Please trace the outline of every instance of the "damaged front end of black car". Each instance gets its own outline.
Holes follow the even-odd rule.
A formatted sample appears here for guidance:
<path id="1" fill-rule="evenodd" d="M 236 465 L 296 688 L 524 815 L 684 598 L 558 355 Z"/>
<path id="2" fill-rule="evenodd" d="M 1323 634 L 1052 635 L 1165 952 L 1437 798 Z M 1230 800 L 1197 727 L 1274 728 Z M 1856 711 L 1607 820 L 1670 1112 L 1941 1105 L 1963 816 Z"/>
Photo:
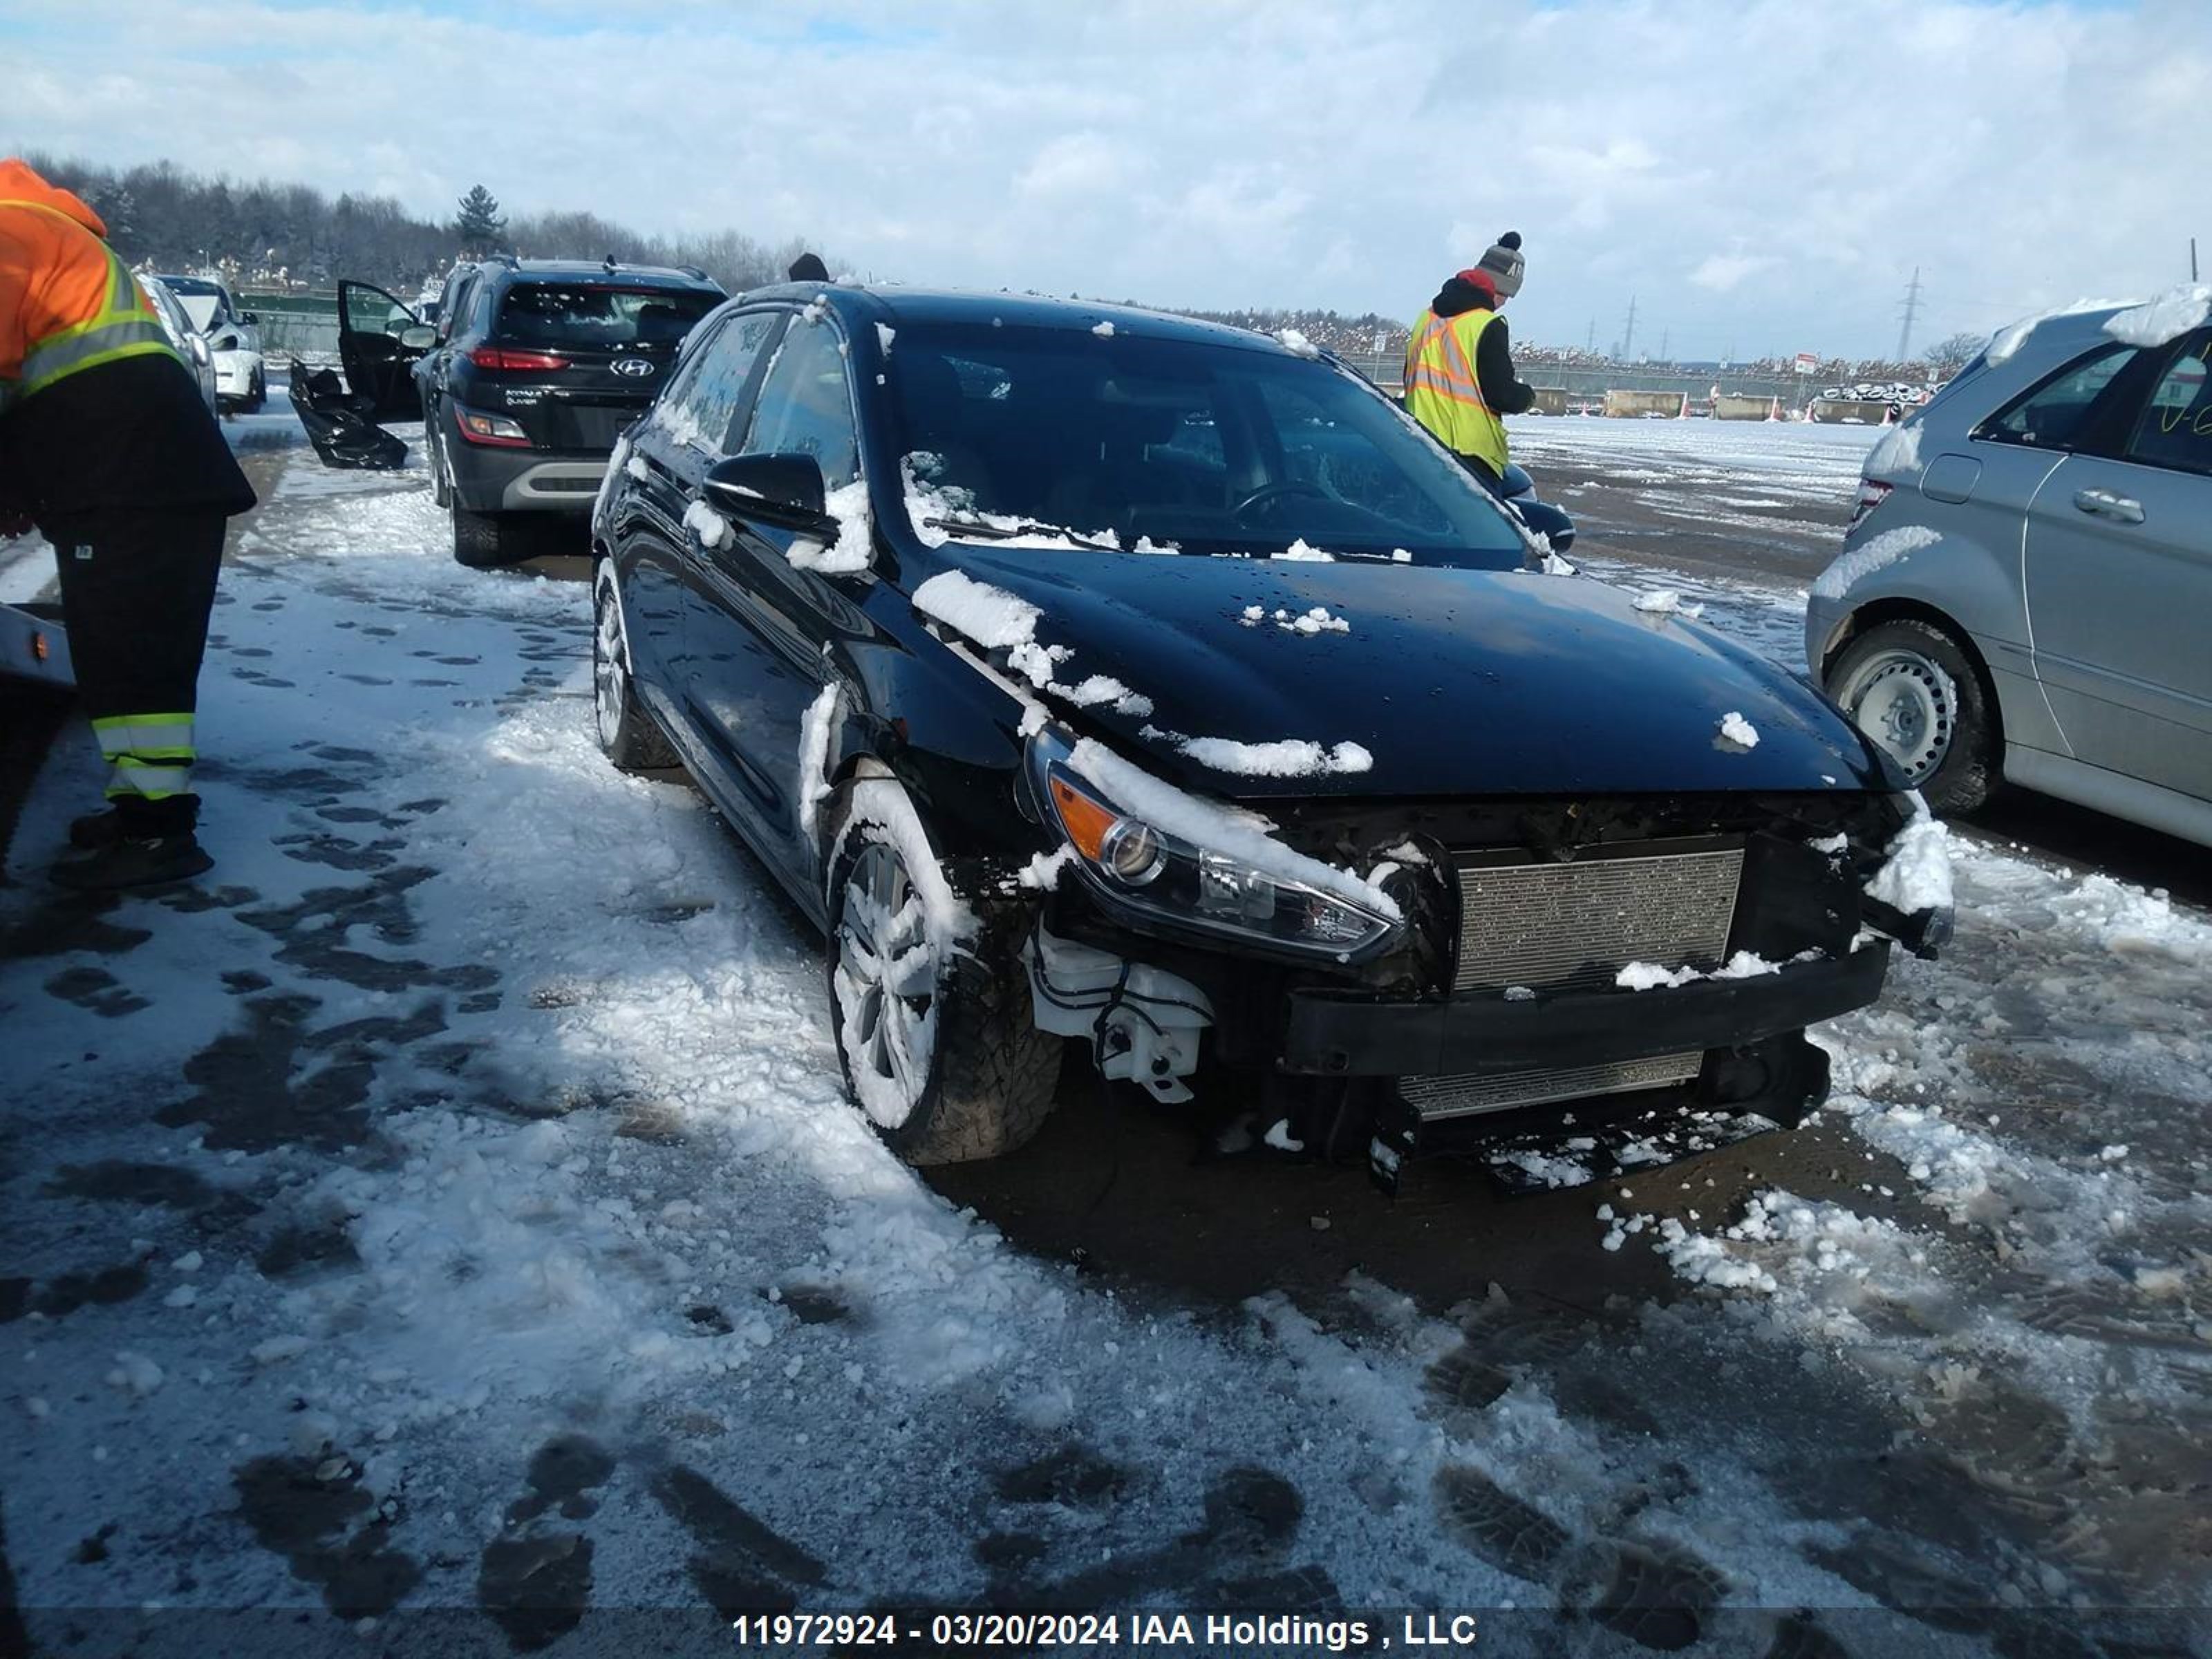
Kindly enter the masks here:
<path id="1" fill-rule="evenodd" d="M 1270 811 L 1267 836 L 1311 870 L 1251 848 L 1202 847 L 1119 799 L 1109 766 L 1077 762 L 1084 741 L 1054 724 L 1030 738 L 1024 807 L 1068 848 L 1026 954 L 1037 1024 L 1087 1042 L 1099 1073 L 1176 1102 L 1212 1081 L 1252 1102 L 1251 1132 L 1275 1148 L 1334 1159 L 1363 1157 L 1389 1191 L 1417 1152 L 1468 1152 L 1516 1189 L 1559 1184 L 1562 1170 L 1602 1173 L 1646 1167 L 1803 1121 L 1828 1093 L 1828 1060 L 1805 1028 L 1866 1006 L 1880 994 L 1894 939 L 1928 957 L 1949 936 L 1948 906 L 1905 912 L 1870 893 L 1917 817 L 1910 795 L 1818 793 L 1299 803 Z"/>

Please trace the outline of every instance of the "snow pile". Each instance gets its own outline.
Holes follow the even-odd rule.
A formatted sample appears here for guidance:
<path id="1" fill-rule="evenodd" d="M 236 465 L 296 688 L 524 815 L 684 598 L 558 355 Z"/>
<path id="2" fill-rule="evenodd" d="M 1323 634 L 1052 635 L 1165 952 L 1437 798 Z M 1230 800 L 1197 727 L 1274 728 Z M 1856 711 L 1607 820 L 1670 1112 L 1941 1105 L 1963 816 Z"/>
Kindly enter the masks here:
<path id="1" fill-rule="evenodd" d="M 686 527 L 696 534 L 702 545 L 710 550 L 720 548 L 732 540 L 732 533 L 726 520 L 702 500 L 694 500 L 687 507 L 682 521 Z"/>
<path id="2" fill-rule="evenodd" d="M 1092 326 L 1091 332 L 1102 338 L 1111 338 L 1116 331 L 1114 325 L 1110 320 L 1102 319 Z"/>
<path id="3" fill-rule="evenodd" d="M 857 478 L 826 495 L 824 507 L 840 526 L 836 542 L 828 546 L 805 537 L 794 539 L 786 555 L 791 566 L 826 574 L 857 574 L 866 571 L 872 562 L 873 543 L 872 525 L 866 480 Z"/>
<path id="4" fill-rule="evenodd" d="M 1923 427 L 1917 413 L 1888 429 L 1869 453 L 1863 467 L 1867 476 L 1916 471 L 1920 465 L 1919 447 Z"/>
<path id="5" fill-rule="evenodd" d="M 1700 980 L 1744 979 L 1780 972 L 1781 965 L 1766 960 L 1749 950 L 1737 951 L 1724 965 L 1709 971 L 1685 966 L 1672 969 L 1647 963 L 1632 963 L 1618 971 L 1615 981 L 1616 987 L 1638 992 L 1656 988 L 1672 988 Z M 1792 961 L 1809 960 L 1819 953 L 1807 951 Z"/>
<path id="6" fill-rule="evenodd" d="M 1291 562 L 1334 562 L 1335 558 L 1334 554 L 1310 546 L 1302 538 L 1295 540 L 1286 550 L 1268 555 L 1273 559 Z"/>
<path id="7" fill-rule="evenodd" d="M 1951 908 L 1954 899 L 1949 831 L 1947 827 L 1923 809 L 1891 842 L 1885 863 L 1864 887 L 1868 896 L 1906 915 Z"/>
<path id="8" fill-rule="evenodd" d="M 1700 604 L 1685 605 L 1680 590 L 1669 587 L 1638 593 L 1632 602 L 1635 609 L 1643 612 L 1664 615 L 1679 614 L 1694 619 L 1703 614 L 1704 606 Z"/>
<path id="9" fill-rule="evenodd" d="M 797 808 L 800 830 L 811 839 L 816 832 L 819 802 L 831 792 L 828 775 L 830 741 L 842 711 L 842 687 L 832 680 L 810 704 L 802 719 L 797 797 Z"/>
<path id="10" fill-rule="evenodd" d="M 2203 325 L 2212 310 L 2212 284 L 2183 284 L 2167 291 L 2153 301 L 2119 313 L 2104 324 L 2105 333 L 2125 343 L 2142 348 L 2160 347 Z"/>
<path id="11" fill-rule="evenodd" d="M 1279 777 L 1364 773 L 1372 769 L 1372 754 L 1358 744 L 1343 741 L 1330 747 L 1312 741 L 1289 739 L 1249 744 L 1212 737 L 1186 737 L 1147 726 L 1143 735 L 1170 740 L 1180 750 L 1214 771 L 1237 775 Z"/>
<path id="12" fill-rule="evenodd" d="M 1288 350 L 1299 356 L 1310 359 L 1317 359 L 1321 355 L 1320 348 L 1298 330 L 1286 327 L 1277 331 L 1275 337 Z"/>
<path id="13" fill-rule="evenodd" d="M 1343 617 L 1331 614 L 1325 606 L 1316 605 L 1303 613 L 1295 613 L 1279 606 L 1270 614 L 1261 605 L 1246 606 L 1237 618 L 1242 626 L 1255 627 L 1264 621 L 1272 620 L 1278 629 L 1311 636 L 1326 632 L 1349 633 L 1349 624 Z"/>
<path id="14" fill-rule="evenodd" d="M 1936 544 L 1942 538 L 1937 532 L 1925 526 L 1906 525 L 1883 532 L 1835 559 L 1814 583 L 1811 592 L 1814 597 L 1832 600 L 1842 599 L 1857 582 L 1921 550 Z"/>
<path id="15" fill-rule="evenodd" d="M 1720 720 L 1717 728 L 1721 742 L 1747 751 L 1755 747 L 1759 740 L 1757 731 L 1739 711 L 1728 711 Z"/>
<path id="16" fill-rule="evenodd" d="M 2066 317 L 2131 305 L 2132 301 L 2086 298 L 2022 319 L 1996 331 L 1986 349 L 1986 362 L 1992 367 L 2001 365 L 2014 356 L 2038 327 L 2045 322 Z"/>
<path id="17" fill-rule="evenodd" d="M 1054 679 L 1055 670 L 1074 654 L 1071 647 L 1038 645 L 1034 635 L 1042 613 L 1037 607 L 1006 592 L 955 571 L 944 571 L 925 581 L 915 591 L 912 599 L 918 611 L 944 623 L 985 649 L 1006 651 L 1009 666 L 1036 689 L 1080 708 L 1110 703 L 1121 714 L 1140 717 L 1152 713 L 1152 701 L 1110 676 L 1091 675 L 1071 685 Z"/>
<path id="18" fill-rule="evenodd" d="M 896 336 L 895 331 L 890 325 L 878 321 L 874 325 L 881 355 L 887 358 L 890 354 Z"/>
<path id="19" fill-rule="evenodd" d="M 1100 787 L 1117 806 L 1189 844 L 1222 854 L 1279 880 L 1300 883 L 1362 906 L 1396 921 L 1402 915 L 1395 901 L 1382 890 L 1346 872 L 1288 848 L 1268 834 L 1273 824 L 1261 814 L 1201 799 L 1158 780 L 1097 742 L 1087 738 L 1077 742 L 1069 763 L 1073 770 Z"/>

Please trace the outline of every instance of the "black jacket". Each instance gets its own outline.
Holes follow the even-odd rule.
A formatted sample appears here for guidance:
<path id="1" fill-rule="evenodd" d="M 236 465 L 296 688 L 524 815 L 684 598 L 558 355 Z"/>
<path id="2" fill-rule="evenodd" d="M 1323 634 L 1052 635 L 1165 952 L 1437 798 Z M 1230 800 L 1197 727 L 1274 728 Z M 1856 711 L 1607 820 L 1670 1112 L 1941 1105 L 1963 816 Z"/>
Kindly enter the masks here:
<path id="1" fill-rule="evenodd" d="M 1478 343 L 1475 368 L 1478 384 L 1485 403 L 1498 415 L 1523 413 L 1534 404 L 1534 389 L 1517 380 L 1510 354 L 1510 337 L 1505 319 L 1501 315 L 1485 330 Z M 1471 310 L 1492 308 L 1491 299 L 1479 289 L 1455 276 L 1448 280 L 1431 304 L 1431 310 L 1440 318 L 1450 318 Z"/>
<path id="2" fill-rule="evenodd" d="M 0 501 L 27 511 L 50 538 L 102 512 L 192 509 L 235 515 L 254 506 L 256 498 L 191 374 L 173 356 L 143 355 L 122 359 L 66 377 L 10 406 L 0 417 Z"/>

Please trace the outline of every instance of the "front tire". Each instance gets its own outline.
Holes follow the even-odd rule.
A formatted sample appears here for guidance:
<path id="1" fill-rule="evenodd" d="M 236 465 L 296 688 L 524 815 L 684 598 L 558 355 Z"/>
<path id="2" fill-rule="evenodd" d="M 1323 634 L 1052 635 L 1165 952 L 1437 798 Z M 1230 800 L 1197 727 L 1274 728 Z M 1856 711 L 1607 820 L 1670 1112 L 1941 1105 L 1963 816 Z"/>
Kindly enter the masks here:
<path id="1" fill-rule="evenodd" d="M 1893 759 L 1938 817 L 1968 814 L 1984 805 L 1999 784 L 2001 745 L 1996 711 L 1978 666 L 1952 635 L 1928 622 L 1907 618 L 1879 623 L 1853 639 L 1830 665 L 1826 689 L 1867 736 Z"/>
<path id="2" fill-rule="evenodd" d="M 834 1032 L 849 1093 L 881 1138 L 908 1164 L 927 1165 L 982 1159 L 1013 1151 L 1033 1137 L 1052 1109 L 1060 1054 L 1060 1039 L 1035 1029 L 1018 950 L 1030 914 L 1024 907 L 996 907 L 965 937 L 955 935 L 953 913 L 961 908 L 950 892 L 907 796 L 895 781 L 871 777 L 850 786 L 836 805 L 830 842 L 827 963 Z"/>
<path id="3" fill-rule="evenodd" d="M 258 413 L 264 406 L 266 400 L 265 369 L 256 368 L 252 375 L 246 397 L 240 405 L 241 413 Z"/>
<path id="4" fill-rule="evenodd" d="M 603 561 L 594 580 L 593 673 L 596 730 L 601 748 L 617 769 L 632 772 L 664 770 L 677 766 L 678 758 L 640 702 L 631 675 L 624 617 L 611 564 Z"/>

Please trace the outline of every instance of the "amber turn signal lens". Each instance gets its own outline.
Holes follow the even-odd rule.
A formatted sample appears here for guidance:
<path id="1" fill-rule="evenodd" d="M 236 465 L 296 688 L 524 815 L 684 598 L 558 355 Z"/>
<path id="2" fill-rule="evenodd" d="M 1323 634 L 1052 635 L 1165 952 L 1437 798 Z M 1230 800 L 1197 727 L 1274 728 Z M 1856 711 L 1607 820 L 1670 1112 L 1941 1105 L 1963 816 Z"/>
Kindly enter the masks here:
<path id="1" fill-rule="evenodd" d="M 1115 812 L 1088 796 L 1060 775 L 1054 775 L 1048 784 L 1054 811 L 1072 844 L 1088 860 L 1097 861 L 1104 836 L 1118 817 Z"/>

